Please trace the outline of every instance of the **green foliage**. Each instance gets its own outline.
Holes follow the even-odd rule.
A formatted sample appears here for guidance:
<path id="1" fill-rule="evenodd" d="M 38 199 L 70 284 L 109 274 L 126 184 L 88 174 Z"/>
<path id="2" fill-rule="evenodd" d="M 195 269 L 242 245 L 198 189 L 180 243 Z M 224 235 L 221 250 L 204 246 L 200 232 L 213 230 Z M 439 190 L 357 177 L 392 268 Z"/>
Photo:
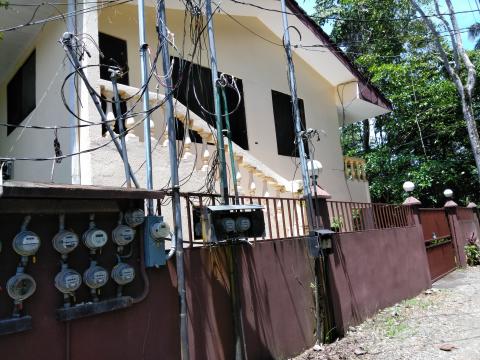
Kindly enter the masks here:
<path id="1" fill-rule="evenodd" d="M 343 226 L 343 219 L 340 215 L 339 217 L 334 217 L 332 218 L 330 226 L 333 231 L 340 231 Z"/>
<path id="2" fill-rule="evenodd" d="M 480 263 L 480 250 L 477 244 L 469 244 L 465 246 L 465 252 L 467 257 L 467 261 L 468 265 L 473 266 L 479 265 Z"/>
<path id="3" fill-rule="evenodd" d="M 342 127 L 342 145 L 346 156 L 363 157 L 366 161 L 372 201 L 389 203 L 402 202 L 405 196 L 402 187 L 403 181 L 412 180 L 416 186 L 414 194 L 425 206 L 443 205 L 443 190 L 448 187 L 453 189 L 457 201 L 464 202 L 467 197 L 472 201 L 479 201 L 480 194 L 478 190 L 477 173 L 457 93 L 441 62 L 428 31 L 421 19 L 415 19 L 415 13 L 409 0 L 317 0 L 316 20 L 321 24 L 329 23 L 325 18 L 338 17 L 337 21 L 330 21 L 333 28 L 331 35 L 346 53 L 393 104 L 393 112 L 377 118 L 366 127 L 359 123 Z M 480 55 L 475 52 L 470 55 L 473 62 L 480 65 Z"/>

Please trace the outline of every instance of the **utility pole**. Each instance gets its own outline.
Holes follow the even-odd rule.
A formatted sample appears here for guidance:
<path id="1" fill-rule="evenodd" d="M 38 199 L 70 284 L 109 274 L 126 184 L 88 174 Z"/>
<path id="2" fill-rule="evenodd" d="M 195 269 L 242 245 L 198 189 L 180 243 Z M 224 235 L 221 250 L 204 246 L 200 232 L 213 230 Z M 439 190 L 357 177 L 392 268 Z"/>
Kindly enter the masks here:
<path id="1" fill-rule="evenodd" d="M 148 45 L 145 41 L 145 23 L 144 4 L 144 0 L 138 0 L 138 12 L 139 34 L 140 52 L 141 74 L 141 85 L 143 89 L 143 110 L 146 117 L 144 121 L 144 137 L 146 157 L 146 170 L 147 190 L 153 190 L 152 162 L 151 143 L 151 133 L 150 124 L 151 118 L 149 112 L 150 108 L 149 101 L 149 93 L 148 84 L 149 80 L 148 71 L 148 61 L 147 63 L 148 56 L 147 51 Z M 153 199 L 148 199 L 147 202 L 148 215 L 154 215 Z"/>
<path id="2" fill-rule="evenodd" d="M 288 77 L 293 107 L 295 131 L 295 140 L 298 147 L 303 183 L 304 194 L 307 201 L 307 211 L 309 230 L 311 233 L 313 230 L 313 201 L 310 187 L 310 183 L 307 165 L 305 148 L 302 134 L 300 110 L 299 111 L 296 83 L 294 63 L 293 63 L 289 30 L 286 5 L 285 0 L 281 0 L 281 7 L 284 32 L 283 36 L 285 51 L 286 51 L 288 66 Z"/>
<path id="3" fill-rule="evenodd" d="M 157 31 L 159 39 L 159 43 L 162 49 L 162 67 L 165 84 L 164 86 L 166 99 L 165 106 L 165 113 L 167 118 L 169 153 L 171 173 L 172 191 L 172 205 L 174 217 L 174 228 L 176 247 L 176 260 L 177 278 L 180 308 L 180 332 L 181 360 L 189 360 L 189 349 L 187 319 L 186 291 L 185 286 L 184 259 L 180 195 L 176 140 L 176 132 L 173 97 L 172 96 L 173 89 L 171 76 L 169 74 L 170 59 L 168 45 L 168 35 L 166 25 L 165 0 L 159 0 L 157 4 Z"/>
<path id="4" fill-rule="evenodd" d="M 223 134 L 223 130 L 220 99 L 218 88 L 218 74 L 217 61 L 213 23 L 213 18 L 211 4 L 211 0 L 206 0 L 205 3 L 210 54 L 211 73 L 213 90 L 215 115 L 216 119 L 217 141 L 217 151 L 219 159 L 220 183 L 220 192 L 222 196 L 222 200 L 223 204 L 228 205 L 229 201 L 228 194 L 228 181 L 227 177 L 225 153 Z"/>
<path id="5" fill-rule="evenodd" d="M 308 222 L 310 236 L 314 235 L 314 229 L 313 200 L 310 188 L 310 181 L 308 171 L 304 142 L 303 143 L 304 133 L 301 127 L 301 118 L 298 104 L 298 100 L 294 65 L 292 55 L 286 4 L 285 0 L 281 0 L 281 6 L 284 32 L 283 36 L 283 40 L 288 62 L 288 76 L 293 106 L 295 129 L 295 136 L 299 154 L 302 174 L 304 193 L 306 199 Z M 316 328 L 317 346 L 323 341 L 323 334 L 322 327 L 323 325 L 322 312 L 320 300 L 322 296 L 323 281 L 320 278 L 320 270 L 321 262 L 319 256 L 315 256 L 315 280 L 316 290 L 315 294 L 316 320 Z M 313 159 L 312 161 L 312 172 L 313 170 Z M 316 192 L 316 183 L 314 187 Z M 323 280 L 323 272 L 322 277 Z"/>

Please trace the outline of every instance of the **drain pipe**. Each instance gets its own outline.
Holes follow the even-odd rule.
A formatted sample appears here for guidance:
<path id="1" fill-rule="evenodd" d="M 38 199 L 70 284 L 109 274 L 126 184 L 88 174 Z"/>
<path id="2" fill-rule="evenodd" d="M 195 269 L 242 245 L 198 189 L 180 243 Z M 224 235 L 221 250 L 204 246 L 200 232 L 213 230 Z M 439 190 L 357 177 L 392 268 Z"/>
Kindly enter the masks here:
<path id="1" fill-rule="evenodd" d="M 165 0 L 158 0 L 157 5 L 157 32 L 159 40 L 159 46 L 162 46 L 161 52 L 162 56 L 162 65 L 163 75 L 165 79 L 165 87 L 164 85 L 166 99 L 165 106 L 165 113 L 167 118 L 169 154 L 170 160 L 172 191 L 172 208 L 174 216 L 174 231 L 177 278 L 177 283 L 179 296 L 180 318 L 180 332 L 181 360 L 189 360 L 189 346 L 187 320 L 187 310 L 185 280 L 183 239 L 182 228 L 180 193 L 177 153 L 176 136 L 175 132 L 176 124 L 172 91 L 172 80 L 169 74 L 170 59 L 168 45 L 169 47 L 166 23 Z"/>

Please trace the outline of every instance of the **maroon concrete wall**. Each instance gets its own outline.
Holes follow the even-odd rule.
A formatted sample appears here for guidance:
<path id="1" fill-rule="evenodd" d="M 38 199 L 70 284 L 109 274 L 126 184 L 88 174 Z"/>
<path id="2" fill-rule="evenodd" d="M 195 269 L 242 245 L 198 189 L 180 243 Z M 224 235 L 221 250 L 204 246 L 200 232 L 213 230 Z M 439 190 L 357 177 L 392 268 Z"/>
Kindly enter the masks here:
<path id="1" fill-rule="evenodd" d="M 48 241 L 56 230 L 56 216 L 33 218 L 31 226 L 45 240 L 38 257 L 37 263 L 29 266 L 29 272 L 37 280 L 38 290 L 25 304 L 26 311 L 33 317 L 33 329 L 27 332 L 0 337 L 0 358 L 23 360 L 64 360 L 68 351 L 71 360 L 100 359 L 104 360 L 133 359 L 180 359 L 178 300 L 174 262 L 167 267 L 149 271 L 150 293 L 146 300 L 127 309 L 71 322 L 68 330 L 66 324 L 55 320 L 55 309 L 61 305 L 62 299 L 53 286 L 53 278 L 58 270 L 58 255 L 54 253 Z M 301 352 L 314 344 L 313 292 L 310 286 L 314 277 L 303 239 L 258 243 L 255 247 L 243 246 L 239 252 L 239 261 L 247 350 L 249 359 L 262 359 L 285 358 Z M 224 250 L 195 249 L 185 251 L 185 257 L 190 345 L 192 359 L 233 359 L 233 326 Z M 5 250 L 0 257 L 0 284 L 4 285 L 9 276 L 14 272 L 16 259 L 10 251 L 8 242 L 4 242 Z M 11 302 L 4 290 L 0 295 L 0 318 L 6 318 L 11 310 Z M 20 217 L 8 219 L 12 224 L 4 234 L 6 239 L 11 239 L 21 221 Z M 108 224 L 115 224 L 116 216 L 107 218 L 99 218 L 99 225 L 108 230 Z M 68 224 L 80 233 L 86 219 L 82 219 L 83 225 L 77 227 L 75 221 L 70 220 Z M 126 289 L 126 294 L 139 295 L 140 288 Z M 114 296 L 114 288 L 106 290 L 108 296 Z"/>
<path id="2" fill-rule="evenodd" d="M 415 296 L 423 290 L 431 286 L 428 264 L 423 240 L 419 235 L 418 227 L 408 227 L 383 230 L 374 230 L 355 233 L 346 233 L 336 235 L 333 243 L 334 251 L 329 260 L 331 272 L 330 285 L 331 295 L 334 306 L 334 314 L 338 332 L 342 332 L 350 326 L 359 323 L 379 310 L 402 300 Z"/>

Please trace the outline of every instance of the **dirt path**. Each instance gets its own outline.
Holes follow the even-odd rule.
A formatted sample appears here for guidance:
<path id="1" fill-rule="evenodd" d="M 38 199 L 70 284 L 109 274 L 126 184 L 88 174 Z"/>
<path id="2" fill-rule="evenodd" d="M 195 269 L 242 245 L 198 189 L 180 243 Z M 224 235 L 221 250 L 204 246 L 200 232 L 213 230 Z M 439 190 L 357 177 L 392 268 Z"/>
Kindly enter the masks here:
<path id="1" fill-rule="evenodd" d="M 360 325 L 349 330 L 346 337 L 325 347 L 322 351 L 317 352 L 310 350 L 295 359 L 304 360 L 308 359 L 323 360 L 358 359 L 367 360 L 371 359 L 380 360 L 414 359 L 423 360 L 443 359 L 456 360 L 480 360 L 480 267 L 458 270 L 434 284 L 433 289 L 413 299 L 407 300 L 393 307 L 384 310 L 371 319 Z"/>

